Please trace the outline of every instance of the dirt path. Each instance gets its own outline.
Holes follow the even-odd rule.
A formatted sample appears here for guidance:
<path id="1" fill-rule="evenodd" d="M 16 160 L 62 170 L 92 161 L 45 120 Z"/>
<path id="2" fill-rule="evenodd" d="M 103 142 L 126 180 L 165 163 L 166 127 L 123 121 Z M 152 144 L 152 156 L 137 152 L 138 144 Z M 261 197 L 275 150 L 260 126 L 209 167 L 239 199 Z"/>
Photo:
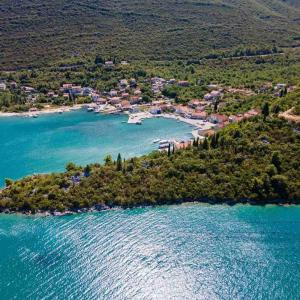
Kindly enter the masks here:
<path id="1" fill-rule="evenodd" d="M 284 112 L 279 114 L 279 117 L 281 117 L 289 121 L 294 121 L 292 122 L 300 123 L 300 115 L 295 115 L 292 113 L 293 109 L 293 108 L 290 109 Z"/>

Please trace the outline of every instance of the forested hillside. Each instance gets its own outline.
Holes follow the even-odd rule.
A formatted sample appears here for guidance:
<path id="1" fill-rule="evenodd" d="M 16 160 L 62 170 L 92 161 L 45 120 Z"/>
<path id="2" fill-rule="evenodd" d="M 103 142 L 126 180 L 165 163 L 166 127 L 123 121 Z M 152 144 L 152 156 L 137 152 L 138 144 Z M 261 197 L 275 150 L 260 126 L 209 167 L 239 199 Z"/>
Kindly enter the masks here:
<path id="1" fill-rule="evenodd" d="M 234 51 L 238 48 L 256 47 L 295 46 L 300 43 L 300 8 L 299 1 L 293 0 L 182 0 L 147 0 L 143 1 L 133 0 L 88 0 L 84 1 L 74 0 L 2 0 L 0 8 L 0 65 L 2 69 L 27 66 L 34 66 L 75 57 L 80 59 L 98 54 L 104 56 L 115 56 L 121 59 L 172 59 L 199 58 L 215 51 Z"/>

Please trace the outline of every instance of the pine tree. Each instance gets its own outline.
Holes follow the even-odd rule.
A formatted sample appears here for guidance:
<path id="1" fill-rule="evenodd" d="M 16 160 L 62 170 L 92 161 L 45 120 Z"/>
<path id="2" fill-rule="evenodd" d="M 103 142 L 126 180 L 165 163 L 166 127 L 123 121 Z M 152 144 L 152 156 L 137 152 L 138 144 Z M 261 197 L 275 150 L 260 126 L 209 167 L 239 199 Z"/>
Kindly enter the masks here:
<path id="1" fill-rule="evenodd" d="M 87 165 L 84 169 L 84 175 L 85 177 L 89 177 L 90 175 L 91 170 L 91 166 L 89 165 Z"/>
<path id="2" fill-rule="evenodd" d="M 273 152 L 271 161 L 272 163 L 280 173 L 281 170 L 281 160 L 279 154 L 279 153 L 280 152 L 276 151 L 274 152 Z"/>
<path id="3" fill-rule="evenodd" d="M 209 148 L 209 146 L 207 138 L 205 136 L 205 138 L 203 142 L 203 143 L 202 147 L 203 145 L 203 149 L 208 150 Z"/>
<path id="4" fill-rule="evenodd" d="M 124 157 L 123 162 L 123 168 L 122 171 L 124 175 L 126 172 L 126 161 Z"/>
<path id="5" fill-rule="evenodd" d="M 106 166 L 107 165 L 111 165 L 112 163 L 112 159 L 111 155 L 107 155 L 104 160 Z"/>
<path id="6" fill-rule="evenodd" d="M 211 139 L 211 140 L 210 144 L 212 148 L 216 148 L 217 146 L 216 138 L 216 134 L 214 134 Z"/>
<path id="7" fill-rule="evenodd" d="M 171 155 L 171 144 L 169 142 L 168 151 L 168 157 L 172 156 Z"/>
<path id="8" fill-rule="evenodd" d="M 262 108 L 262 113 L 264 117 L 264 122 L 269 115 L 269 103 L 267 102 L 265 102 Z"/>
<path id="9" fill-rule="evenodd" d="M 120 153 L 119 153 L 117 157 L 117 171 L 121 171 L 122 169 L 122 159 Z"/>

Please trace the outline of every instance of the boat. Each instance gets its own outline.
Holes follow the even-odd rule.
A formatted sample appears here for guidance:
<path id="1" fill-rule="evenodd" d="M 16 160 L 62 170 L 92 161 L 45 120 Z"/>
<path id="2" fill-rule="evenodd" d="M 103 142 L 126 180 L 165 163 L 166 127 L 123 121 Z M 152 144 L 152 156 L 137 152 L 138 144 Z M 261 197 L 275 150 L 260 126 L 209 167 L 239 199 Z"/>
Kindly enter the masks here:
<path id="1" fill-rule="evenodd" d="M 138 125 L 142 125 L 142 121 L 138 121 L 134 124 Z"/>
<path id="2" fill-rule="evenodd" d="M 170 141 L 166 140 L 161 140 L 160 139 L 159 144 L 163 144 L 170 143 Z"/>
<path id="3" fill-rule="evenodd" d="M 88 106 L 87 111 L 90 112 L 94 111 L 94 108 L 93 107 L 89 107 Z"/>

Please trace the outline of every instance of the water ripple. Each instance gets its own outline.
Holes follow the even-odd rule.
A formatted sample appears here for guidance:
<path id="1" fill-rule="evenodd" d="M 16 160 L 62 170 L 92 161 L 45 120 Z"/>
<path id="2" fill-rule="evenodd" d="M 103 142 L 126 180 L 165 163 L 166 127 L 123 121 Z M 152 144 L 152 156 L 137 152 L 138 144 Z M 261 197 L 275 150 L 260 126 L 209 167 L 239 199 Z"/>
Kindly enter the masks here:
<path id="1" fill-rule="evenodd" d="M 142 209 L 97 213 L 55 218 L 34 218 L 10 216 L 0 216 L 0 244 L 1 248 L 0 265 L 0 298 L 9 299 L 184 299 L 297 299 L 300 286 L 300 251 L 299 228 L 300 208 L 288 210 L 278 207 L 275 214 L 273 208 L 261 208 L 242 206 L 231 207 L 223 206 L 190 205 Z"/>

